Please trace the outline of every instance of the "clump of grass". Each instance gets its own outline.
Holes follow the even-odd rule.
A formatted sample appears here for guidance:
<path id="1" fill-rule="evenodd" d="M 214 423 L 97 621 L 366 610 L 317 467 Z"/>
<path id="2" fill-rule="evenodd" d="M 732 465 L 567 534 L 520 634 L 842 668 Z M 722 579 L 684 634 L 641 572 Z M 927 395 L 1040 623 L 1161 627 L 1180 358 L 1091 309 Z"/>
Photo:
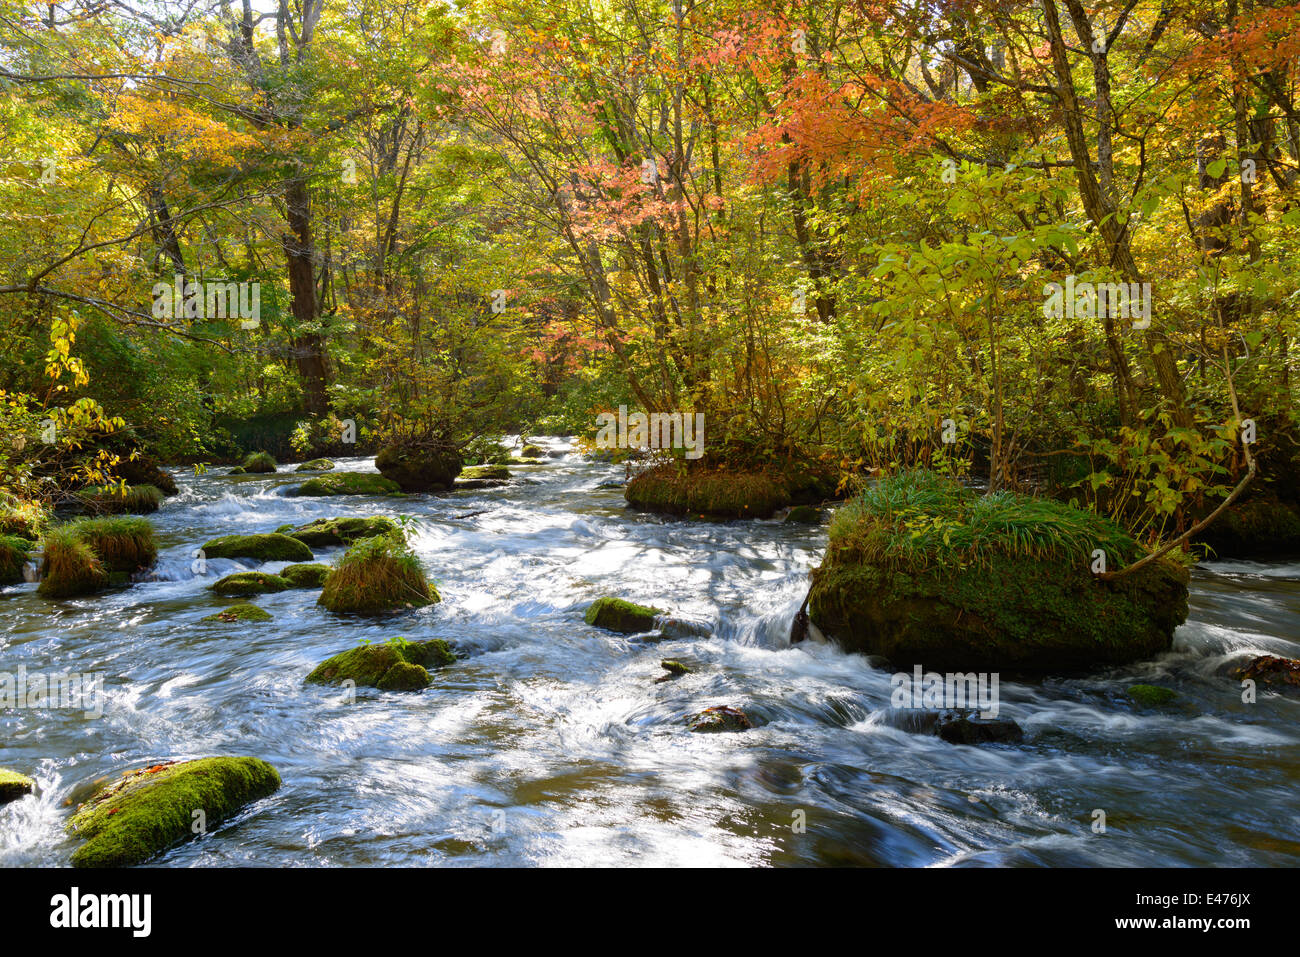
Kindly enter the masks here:
<path id="1" fill-rule="evenodd" d="M 157 511 L 164 498 L 163 492 L 153 485 L 140 485 L 121 488 L 108 486 L 91 486 L 77 495 L 85 510 L 99 514 L 145 514 Z"/>
<path id="2" fill-rule="evenodd" d="M 109 584 L 109 573 L 91 547 L 83 541 L 71 526 L 60 526 L 47 531 L 44 541 L 44 556 L 40 572 L 41 580 L 37 592 L 44 597 L 59 598 L 85 594 L 100 590 Z"/>
<path id="3" fill-rule="evenodd" d="M 88 545 L 109 571 L 131 572 L 152 566 L 157 559 L 157 548 L 152 524 L 146 519 L 138 517 L 103 517 L 80 519 L 69 526 L 71 532 Z"/>
<path id="4" fill-rule="evenodd" d="M 24 571 L 30 550 L 34 547 L 33 543 L 21 537 L 10 535 L 0 535 L 0 586 L 24 581 Z"/>
<path id="5" fill-rule="evenodd" d="M 333 612 L 373 613 L 408 607 L 420 607 L 439 601 L 441 596 L 426 581 L 419 561 L 400 534 L 390 533 L 358 540 L 351 546 L 325 580 L 318 603 Z"/>
<path id="6" fill-rule="evenodd" d="M 851 557 L 865 564 L 917 572 L 932 566 L 988 565 L 998 557 L 1088 562 L 1096 549 L 1103 549 L 1112 569 L 1134 559 L 1141 551 L 1130 535 L 1101 516 L 1061 503 L 1003 491 L 984 496 L 950 478 L 927 472 L 904 472 L 881 480 L 837 512 L 830 526 L 830 545 L 840 557 Z"/>
<path id="7" fill-rule="evenodd" d="M 249 454 L 242 463 L 242 468 L 248 473 L 274 473 L 277 469 L 277 463 L 273 456 L 263 450 Z"/>

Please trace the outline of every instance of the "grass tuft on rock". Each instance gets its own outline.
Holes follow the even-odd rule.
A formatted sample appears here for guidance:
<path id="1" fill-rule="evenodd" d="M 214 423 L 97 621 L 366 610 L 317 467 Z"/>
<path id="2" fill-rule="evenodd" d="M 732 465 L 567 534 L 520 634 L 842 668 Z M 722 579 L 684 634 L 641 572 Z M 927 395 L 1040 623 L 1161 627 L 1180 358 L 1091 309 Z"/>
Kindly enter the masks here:
<path id="1" fill-rule="evenodd" d="M 194 812 L 202 811 L 206 831 L 210 831 L 249 804 L 271 794 L 282 785 L 276 768 L 253 757 L 213 757 L 190 761 L 160 764 L 128 773 L 82 805 L 67 824 L 68 833 L 88 840 L 71 856 L 74 867 L 124 867 L 143 863 L 161 852 L 196 835 Z"/>
<path id="2" fill-rule="evenodd" d="M 359 540 L 351 546 L 325 580 L 319 603 L 330 611 L 341 613 L 377 613 L 409 607 L 421 607 L 440 601 L 440 597 L 426 580 L 419 561 L 401 536 L 392 533 Z"/>
<path id="3" fill-rule="evenodd" d="M 264 451 L 253 452 L 245 458 L 242 464 L 244 472 L 249 473 L 264 474 L 276 472 L 278 467 L 276 460 L 271 454 Z"/>
<path id="4" fill-rule="evenodd" d="M 66 525 L 49 529 L 45 536 L 38 594 L 48 598 L 61 598 L 93 593 L 110 585 L 109 573 L 90 545 L 81 539 L 72 526 Z"/>
<path id="5" fill-rule="evenodd" d="M 153 566 L 157 558 L 157 548 L 152 522 L 140 517 L 101 517 L 97 518 L 83 518 L 71 524 L 70 528 L 75 535 L 88 544 L 110 572 L 132 572 Z"/>
<path id="6" fill-rule="evenodd" d="M 24 570 L 27 563 L 30 551 L 34 548 L 34 543 L 18 536 L 8 535 L 0 535 L 0 585 L 18 584 L 25 580 Z"/>

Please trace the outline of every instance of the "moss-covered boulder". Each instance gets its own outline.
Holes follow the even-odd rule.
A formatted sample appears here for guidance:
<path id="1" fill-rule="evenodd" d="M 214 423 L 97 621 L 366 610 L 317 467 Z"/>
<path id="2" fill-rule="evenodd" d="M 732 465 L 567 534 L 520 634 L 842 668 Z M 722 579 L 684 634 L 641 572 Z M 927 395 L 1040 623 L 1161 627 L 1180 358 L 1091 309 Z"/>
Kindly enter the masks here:
<path id="1" fill-rule="evenodd" d="M 813 506 L 799 505 L 791 508 L 783 520 L 788 523 L 805 524 L 819 524 L 822 517 L 821 511 Z"/>
<path id="2" fill-rule="evenodd" d="M 452 664 L 456 659 L 448 644 L 440 639 L 416 642 L 396 638 L 381 644 L 365 644 L 333 656 L 313 670 L 305 680 L 310 683 L 336 684 L 351 680 L 356 685 L 392 691 L 411 691 L 424 689 L 432 682 L 428 671 Z"/>
<path id="3" fill-rule="evenodd" d="M 35 785 L 32 779 L 11 770 L 0 768 L 0 805 L 12 802 L 32 793 Z"/>
<path id="4" fill-rule="evenodd" d="M 20 583 L 25 580 L 25 569 L 30 553 L 34 547 L 34 543 L 24 538 L 10 535 L 0 535 L 0 586 Z"/>
<path id="5" fill-rule="evenodd" d="M 79 537 L 71 526 L 61 526 L 47 530 L 43 546 L 43 558 L 39 574 L 41 579 L 36 592 L 46 598 L 64 598 L 88 594 L 104 589 L 111 584 L 110 573 L 88 544 Z"/>
<path id="6" fill-rule="evenodd" d="M 753 724 L 746 714 L 739 709 L 729 706 L 715 706 L 687 717 L 687 725 L 692 732 L 703 733 L 738 732 L 753 729 Z"/>
<path id="7" fill-rule="evenodd" d="M 269 474 L 277 471 L 278 465 L 274 457 L 266 451 L 253 452 L 245 458 L 242 464 L 242 468 L 246 473 L 259 474 Z"/>
<path id="8" fill-rule="evenodd" d="M 283 526 L 282 532 L 313 548 L 340 547 L 361 539 L 391 533 L 400 533 L 400 528 L 394 520 L 381 516 L 341 517 L 317 520 L 299 527 Z"/>
<path id="9" fill-rule="evenodd" d="M 278 575 L 255 571 L 234 573 L 223 577 L 208 587 L 216 594 L 223 596 L 244 596 L 280 592 L 295 586 L 287 579 Z"/>
<path id="10" fill-rule="evenodd" d="M 78 493 L 75 497 L 80 510 L 92 514 L 145 514 L 156 512 L 162 504 L 164 496 L 161 490 L 151 485 L 118 487 L 104 486 L 92 486 Z"/>
<path id="11" fill-rule="evenodd" d="M 462 469 L 460 454 L 455 448 L 434 441 L 420 442 L 411 441 L 390 444 L 379 451 L 375 459 L 375 465 L 385 478 L 397 483 L 404 492 L 421 492 L 449 490 Z"/>
<path id="12" fill-rule="evenodd" d="M 66 826 L 70 834 L 87 840 L 71 857 L 75 867 L 122 867 L 140 864 L 175 845 L 216 827 L 253 802 L 270 795 L 281 786 L 281 778 L 273 766 L 253 757 L 213 757 L 196 760 L 162 763 L 128 773 L 81 806 Z M 203 828 L 194 827 L 201 819 Z"/>
<path id="13" fill-rule="evenodd" d="M 320 563 L 300 563 L 287 566 L 280 571 L 279 576 L 288 582 L 292 588 L 315 588 L 322 587 L 331 570 L 330 566 Z"/>
<path id="14" fill-rule="evenodd" d="M 1176 692 L 1168 688 L 1147 684 L 1133 684 L 1127 690 L 1128 697 L 1142 706 L 1153 707 L 1166 705 L 1175 701 L 1178 696 Z"/>
<path id="15" fill-rule="evenodd" d="M 507 480 L 511 478 L 511 473 L 505 465 L 495 465 L 467 466 L 462 470 L 459 477 L 461 481 L 494 480 Z"/>
<path id="16" fill-rule="evenodd" d="M 206 542 L 202 547 L 205 558 L 210 560 L 220 558 L 233 559 L 246 558 L 264 562 L 275 561 L 307 562 L 315 558 L 310 548 L 300 540 L 283 534 L 269 533 L 270 534 L 227 535 Z"/>
<path id="17" fill-rule="evenodd" d="M 808 610 L 813 624 L 851 651 L 883 656 L 900 669 L 921 665 L 936 670 L 1070 673 L 1147 658 L 1170 649 L 1174 630 L 1188 614 L 1188 571 L 1179 563 L 1161 559 L 1128 576 L 1106 581 L 1093 572 L 1096 550 L 1104 552 L 1110 571 L 1136 560 L 1140 550 L 1126 533 L 1098 516 L 1060 503 L 1006 493 L 981 495 L 941 476 L 906 472 L 878 483 L 835 515 L 823 564 L 814 571 Z"/>
<path id="18" fill-rule="evenodd" d="M 1235 503 L 1197 536 L 1196 543 L 1209 546 L 1215 558 L 1265 558 L 1275 556 L 1300 554 L 1300 503 L 1285 500 L 1271 490 L 1260 490 L 1243 501 Z"/>
<path id="19" fill-rule="evenodd" d="M 318 497 L 348 495 L 384 496 L 397 494 L 403 490 L 398 484 L 382 475 L 371 473 L 339 472 L 309 479 L 293 491 L 293 495 L 307 497 Z"/>
<path id="20" fill-rule="evenodd" d="M 704 519 L 769 518 L 778 510 L 793 504 L 805 504 L 831 497 L 836 483 L 818 473 L 802 470 L 740 469 L 683 463 L 668 463 L 640 473 L 627 483 L 624 494 L 629 505 L 638 510 Z"/>
<path id="21" fill-rule="evenodd" d="M 334 470 L 335 464 L 332 460 L 325 458 L 315 458 L 297 465 L 295 472 L 324 472 Z"/>
<path id="22" fill-rule="evenodd" d="M 136 452 L 133 457 L 125 455 L 112 469 L 113 473 L 129 486 L 152 486 L 160 490 L 164 496 L 175 496 L 179 491 L 174 477 L 160 466 L 156 459 L 147 453 Z"/>
<path id="23" fill-rule="evenodd" d="M 422 607 L 442 600 L 437 591 L 427 582 L 418 559 L 399 535 L 387 534 L 359 540 L 351 546 L 325 580 L 318 603 L 335 613 L 380 613 L 408 608 Z"/>
<path id="24" fill-rule="evenodd" d="M 521 450 L 521 457 L 528 458 L 543 458 L 546 454 L 545 449 L 535 444 L 525 444 Z"/>
<path id="25" fill-rule="evenodd" d="M 240 466 L 235 466 L 230 469 L 227 474 L 230 475 L 242 475 L 247 474 L 247 470 Z"/>
<path id="26" fill-rule="evenodd" d="M 245 622 L 262 622 L 272 620 L 272 616 L 262 608 L 250 603 L 242 602 L 230 606 L 200 620 L 204 622 L 222 622 L 226 623 Z"/>
<path id="27" fill-rule="evenodd" d="M 653 630 L 656 617 L 664 613 L 661 609 L 636 604 L 619 598 L 606 596 L 598 599 L 587 609 L 584 619 L 587 624 L 613 631 L 629 634 L 643 633 Z"/>
<path id="28" fill-rule="evenodd" d="M 149 520 L 139 517 L 81 518 L 69 526 L 70 531 L 90 547 L 109 572 L 133 573 L 153 566 L 157 558 L 157 549 L 153 524 Z"/>

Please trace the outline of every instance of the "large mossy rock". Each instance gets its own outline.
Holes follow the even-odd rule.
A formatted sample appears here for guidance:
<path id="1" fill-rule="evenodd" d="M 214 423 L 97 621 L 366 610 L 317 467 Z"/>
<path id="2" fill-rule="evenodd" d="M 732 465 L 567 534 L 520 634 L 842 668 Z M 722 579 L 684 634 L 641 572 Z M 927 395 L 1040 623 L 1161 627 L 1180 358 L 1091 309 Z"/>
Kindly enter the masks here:
<path id="1" fill-rule="evenodd" d="M 587 609 L 584 619 L 589 625 L 627 634 L 636 634 L 651 631 L 654 627 L 657 616 L 664 614 L 662 610 L 637 604 L 618 598 L 606 596 L 598 599 Z"/>
<path id="2" fill-rule="evenodd" d="M 322 587 L 331 570 L 330 566 L 320 563 L 300 563 L 287 566 L 280 571 L 279 576 L 289 582 L 290 586 L 297 589 Z"/>
<path id="3" fill-rule="evenodd" d="M 32 793 L 34 786 L 34 781 L 30 778 L 7 769 L 0 768 L 0 806 L 12 802 Z"/>
<path id="4" fill-rule="evenodd" d="M 351 546 L 325 580 L 318 603 L 332 612 L 371 614 L 421 607 L 441 601 L 440 596 L 426 579 L 418 559 L 399 534 L 387 534 L 359 540 Z"/>
<path id="5" fill-rule="evenodd" d="M 313 670 L 305 680 L 310 683 L 335 684 L 350 681 L 357 685 L 392 691 L 413 691 L 423 689 L 431 683 L 430 670 L 447 666 L 456 660 L 447 642 L 439 639 L 411 643 L 399 638 L 382 644 L 365 644 L 333 656 Z"/>
<path id="6" fill-rule="evenodd" d="M 455 449 L 432 442 L 425 443 L 404 442 L 387 445 L 375 457 L 375 465 L 384 477 L 396 483 L 404 492 L 420 492 L 443 491 L 451 488 L 462 467 L 460 455 Z"/>
<path id="7" fill-rule="evenodd" d="M 624 494 L 629 505 L 641 511 L 708 519 L 769 518 L 779 509 L 792 505 L 817 503 L 833 497 L 836 483 L 829 477 L 808 469 L 738 469 L 669 463 L 638 474 L 627 484 Z"/>
<path id="8" fill-rule="evenodd" d="M 314 557 L 310 548 L 299 539 L 276 533 L 265 534 L 235 535 L 223 536 L 209 541 L 202 546 L 205 559 L 233 559 L 246 558 L 264 562 L 273 561 L 310 562 Z"/>
<path id="9" fill-rule="evenodd" d="M 906 473 L 884 480 L 836 513 L 825 558 L 814 574 L 808 610 L 813 623 L 849 651 L 884 656 L 894 667 L 1037 673 L 1071 673 L 1148 658 L 1170 649 L 1174 630 L 1188 616 L 1188 572 L 1180 563 L 1162 559 L 1124 577 L 1106 581 L 1093 573 L 1094 549 L 1104 550 L 1111 571 L 1135 560 L 1140 550 L 1126 533 L 1098 516 L 1058 503 L 1005 493 L 984 496 L 929 473 Z"/>
<path id="10" fill-rule="evenodd" d="M 324 472 L 334 470 L 335 464 L 332 460 L 325 458 L 315 458 L 297 465 L 295 472 Z"/>
<path id="11" fill-rule="evenodd" d="M 278 465 L 274 457 L 266 452 L 260 451 L 247 455 L 242 464 L 245 473 L 260 474 L 269 474 L 277 471 Z"/>
<path id="12" fill-rule="evenodd" d="M 127 773 L 121 780 L 100 791 L 79 809 L 66 826 L 71 835 L 88 839 L 71 857 L 75 867 L 123 867 L 139 864 L 177 844 L 211 830 L 249 804 L 275 792 L 282 784 L 277 770 L 264 761 L 250 757 L 213 757 L 196 760 L 161 764 Z M 196 812 L 202 812 L 203 828 L 195 828 Z"/>
<path id="13" fill-rule="evenodd" d="M 313 548 L 340 547 L 361 539 L 399 531 L 399 526 L 392 519 L 381 516 L 341 517 L 327 519 L 319 519 L 305 525 L 295 527 L 287 526 L 277 530 Z"/>
<path id="14" fill-rule="evenodd" d="M 1300 554 L 1300 504 L 1284 500 L 1270 490 L 1260 492 L 1232 505 L 1209 526 L 1198 535 L 1195 542 L 1210 547 L 1215 558 L 1264 558 L 1276 556 Z"/>
<path id="15" fill-rule="evenodd" d="M 403 491 L 397 483 L 382 475 L 373 473 L 339 472 L 313 478 L 306 481 L 291 493 L 296 496 L 311 497 L 319 497 L 345 495 L 358 495 L 381 496 L 391 495 Z"/>
<path id="16" fill-rule="evenodd" d="M 272 620 L 273 616 L 256 605 L 245 602 L 240 602 L 199 620 L 206 622 L 220 622 L 225 623 L 248 622 L 263 622 Z"/>
<path id="17" fill-rule="evenodd" d="M 234 573 L 223 577 L 209 587 L 216 595 L 235 597 L 281 592 L 295 586 L 287 578 L 262 572 L 252 571 Z"/>

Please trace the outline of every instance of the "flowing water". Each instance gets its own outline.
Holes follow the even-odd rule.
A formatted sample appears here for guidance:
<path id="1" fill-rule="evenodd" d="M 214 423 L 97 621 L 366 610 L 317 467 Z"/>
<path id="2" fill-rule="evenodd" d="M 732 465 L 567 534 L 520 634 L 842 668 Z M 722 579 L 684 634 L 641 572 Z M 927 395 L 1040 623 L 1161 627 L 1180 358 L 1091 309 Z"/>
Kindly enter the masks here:
<path id="1" fill-rule="evenodd" d="M 541 466 L 511 467 L 518 481 L 499 489 L 391 499 L 286 497 L 301 475 L 178 475 L 182 491 L 152 517 L 162 548 L 150 580 L 89 598 L 47 602 L 27 583 L 0 592 L 0 672 L 103 674 L 106 700 L 101 718 L 68 708 L 0 711 L 0 764 L 36 777 L 40 793 L 0 809 L 0 865 L 66 865 L 73 849 L 62 824 L 93 781 L 159 760 L 219 753 L 256 755 L 278 767 L 285 786 L 234 820 L 158 859 L 164 865 L 1111 865 L 1295 865 L 1300 857 L 1300 701 L 1266 694 L 1249 705 L 1225 669 L 1251 652 L 1300 657 L 1300 563 L 1216 563 L 1194 572 L 1190 619 L 1165 657 L 1084 678 L 1001 684 L 1001 713 L 1025 728 L 1023 744 L 970 747 L 909 731 L 891 706 L 890 673 L 824 643 L 788 644 L 789 625 L 826 541 L 826 529 L 761 521 L 718 524 L 667 520 L 626 510 L 619 489 L 596 489 L 623 471 L 570 453 Z M 209 559 L 205 575 L 195 575 L 193 551 L 210 538 L 337 515 L 396 513 L 414 517 L 413 543 L 444 598 L 439 605 L 376 621 L 340 618 L 316 606 L 316 591 L 294 590 L 253 599 L 276 617 L 261 624 L 200 622 L 225 603 L 204 590 L 215 578 L 255 563 Z M 463 658 L 414 695 L 304 686 L 307 671 L 337 651 L 394 636 L 447 639 Z M 583 624 L 585 606 L 606 593 L 667 608 L 678 622 L 662 642 L 611 634 Z M 693 734 L 683 724 L 688 714 L 719 703 L 742 707 L 758 727 L 740 734 Z M 1138 681 L 1168 685 L 1180 693 L 1175 706 L 1142 710 L 1127 699 L 1123 688 Z M 669 656 L 694 669 L 681 679 L 655 684 Z M 339 461 L 339 469 L 374 470 L 371 460 Z"/>

